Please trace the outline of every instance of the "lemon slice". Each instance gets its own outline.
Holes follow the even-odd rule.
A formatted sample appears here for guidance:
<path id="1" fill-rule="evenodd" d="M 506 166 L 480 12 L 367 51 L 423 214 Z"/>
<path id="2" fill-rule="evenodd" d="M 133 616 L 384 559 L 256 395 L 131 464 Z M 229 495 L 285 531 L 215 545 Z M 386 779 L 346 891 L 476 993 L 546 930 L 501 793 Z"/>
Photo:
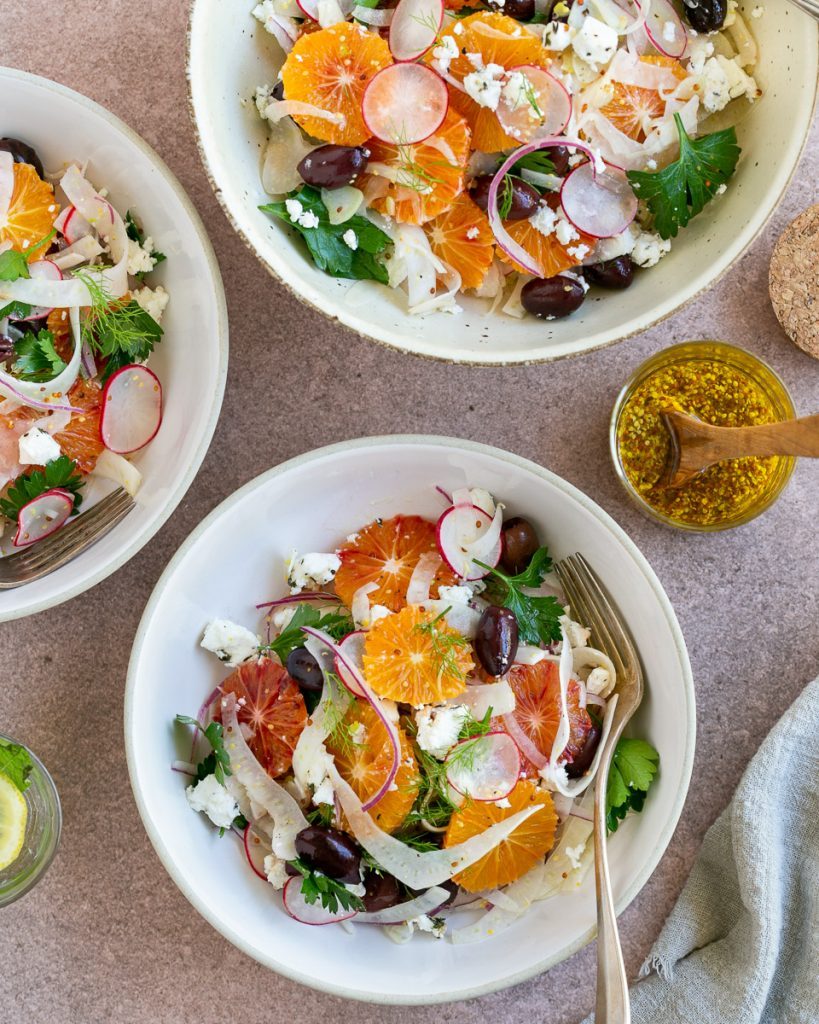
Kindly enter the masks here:
<path id="1" fill-rule="evenodd" d="M 0 870 L 4 869 L 16 860 L 24 843 L 28 813 L 27 804 L 22 794 L 5 775 L 0 774 Z"/>

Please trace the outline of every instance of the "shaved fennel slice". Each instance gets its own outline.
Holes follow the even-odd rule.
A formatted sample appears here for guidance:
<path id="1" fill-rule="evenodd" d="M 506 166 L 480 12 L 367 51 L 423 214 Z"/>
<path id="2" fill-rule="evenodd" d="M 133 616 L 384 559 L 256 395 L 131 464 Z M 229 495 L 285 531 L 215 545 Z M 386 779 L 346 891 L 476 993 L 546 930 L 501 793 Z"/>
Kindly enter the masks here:
<path id="1" fill-rule="evenodd" d="M 308 824 L 298 803 L 283 787 L 269 776 L 256 759 L 246 742 L 239 725 L 235 694 L 229 694 L 222 698 L 222 718 L 232 774 L 245 788 L 251 801 L 264 809 L 274 822 L 271 840 L 274 854 L 282 859 L 291 860 L 296 857 L 295 837 Z"/>
<path id="2" fill-rule="evenodd" d="M 330 706 L 336 703 L 337 692 L 331 677 L 333 670 L 332 657 L 326 647 L 310 635 L 305 642 L 305 647 L 316 660 L 323 674 L 323 686 L 319 701 L 298 739 L 293 754 L 292 767 L 298 793 L 306 800 L 323 782 L 333 761 L 332 757 L 326 750 L 324 743 L 331 730 L 327 712 Z"/>
<path id="3" fill-rule="evenodd" d="M 505 679 L 495 683 L 469 685 L 463 694 L 449 700 L 447 704 L 451 706 L 467 706 L 475 719 L 481 721 L 490 709 L 491 717 L 495 717 L 510 714 L 515 708 L 515 695 L 509 683 Z"/>
<path id="4" fill-rule="evenodd" d="M 355 837 L 362 847 L 375 858 L 381 867 L 410 888 L 421 889 L 442 883 L 476 862 L 496 847 L 533 814 L 537 813 L 543 805 L 527 808 L 493 825 L 484 832 L 452 847 L 422 853 L 412 849 L 379 828 L 366 812 L 354 791 L 341 777 L 333 765 L 330 774 L 336 793 Z"/>
<path id="5" fill-rule="evenodd" d="M 450 894 L 445 888 L 433 886 L 419 896 L 409 901 L 375 912 L 361 912 L 356 917 L 356 923 L 389 924 L 398 924 L 435 910 L 439 907 L 449 898 Z"/>
<path id="6" fill-rule="evenodd" d="M 562 646 L 559 664 L 560 720 L 553 744 L 550 756 L 550 760 L 554 766 L 565 749 L 570 737 L 570 726 L 568 714 L 567 698 L 568 686 L 573 670 L 573 654 L 571 644 L 565 629 L 561 625 L 562 639 Z"/>
<path id="7" fill-rule="evenodd" d="M 300 185 L 303 180 L 297 169 L 299 162 L 316 147 L 307 141 L 297 124 L 291 118 L 287 117 L 271 123 L 262 169 L 262 183 L 266 192 L 271 195 L 279 195 L 287 193 Z"/>

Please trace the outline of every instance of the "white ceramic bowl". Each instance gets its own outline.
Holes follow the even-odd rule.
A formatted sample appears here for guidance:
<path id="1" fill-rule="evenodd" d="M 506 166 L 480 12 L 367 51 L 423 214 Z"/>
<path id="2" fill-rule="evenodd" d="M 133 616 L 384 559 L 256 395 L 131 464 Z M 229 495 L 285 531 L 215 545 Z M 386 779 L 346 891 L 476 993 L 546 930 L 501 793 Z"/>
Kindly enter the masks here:
<path id="1" fill-rule="evenodd" d="M 637 279 L 628 292 L 599 293 L 567 320 L 551 322 L 487 314 L 487 300 L 466 299 L 461 316 L 439 313 L 422 318 L 406 316 L 403 296 L 374 285 L 366 302 L 352 307 L 343 299 L 351 283 L 333 279 L 314 267 L 297 236 L 256 208 L 269 200 L 260 183 L 260 162 L 267 133 L 252 101 L 256 86 L 274 81 L 283 56 L 276 42 L 250 14 L 256 0 L 235 5 L 216 0 L 192 0 L 188 68 L 192 109 L 206 168 L 217 195 L 232 223 L 266 266 L 309 305 L 366 336 L 407 352 L 451 361 L 484 364 L 511 364 L 552 360 L 610 344 L 652 326 L 714 283 L 750 244 L 774 210 L 796 166 L 810 126 L 817 88 L 817 24 L 784 1 L 765 5 L 763 17 L 750 20 L 760 45 L 761 59 L 757 76 L 765 95 L 746 115 L 737 129 L 745 156 L 727 194 L 681 233 L 667 258 Z M 754 0 L 739 4 L 749 10 L 758 6 Z"/>
<path id="2" fill-rule="evenodd" d="M 144 478 L 135 508 L 120 525 L 76 559 L 45 578 L 15 590 L 0 592 L 0 621 L 35 613 L 78 595 L 120 567 L 152 537 L 174 510 L 190 485 L 207 451 L 220 411 L 227 369 L 228 331 L 224 292 L 216 259 L 198 214 L 173 174 L 149 146 L 117 118 L 86 97 L 46 79 L 17 70 L 0 67 L 0 135 L 18 137 L 34 146 L 47 169 L 56 169 L 71 161 L 88 162 L 88 173 L 97 187 L 107 187 L 119 212 L 134 209 L 166 259 L 151 276 L 152 283 L 161 283 L 172 296 L 163 318 L 164 337 L 149 362 L 163 384 L 164 416 L 160 432 L 147 448 L 133 458 Z"/>
<path id="3" fill-rule="evenodd" d="M 132 785 L 146 830 L 169 874 L 201 914 L 228 939 L 258 961 L 302 983 L 346 997 L 393 1003 L 427 1003 L 466 998 L 514 984 L 564 959 L 592 939 L 595 919 L 594 883 L 588 877 L 581 890 L 541 904 L 506 932 L 482 944 L 459 946 L 422 937 L 398 948 L 376 929 L 360 925 L 352 936 L 333 926 L 319 931 L 289 919 L 273 889 L 250 872 L 240 845 L 231 837 L 222 838 L 186 805 L 184 778 L 169 769 L 173 759 L 189 756 L 189 743 L 171 726 L 175 713 L 195 713 L 205 695 L 226 675 L 223 667 L 197 645 L 207 621 L 219 615 L 252 626 L 259 621 L 256 603 L 285 593 L 283 560 L 291 550 L 332 550 L 341 539 L 375 517 L 411 512 L 435 518 L 444 507 L 434 485 L 450 490 L 468 483 L 485 487 L 508 503 L 510 513 L 529 516 L 556 557 L 581 550 L 603 578 L 629 622 L 645 663 L 648 691 L 633 728 L 661 751 L 661 772 L 642 813 L 627 820 L 608 845 L 616 903 L 621 911 L 644 885 L 665 850 L 680 814 L 690 778 L 695 742 L 695 695 L 684 642 L 670 602 L 644 557 L 612 519 L 580 491 L 539 466 L 498 449 L 449 438 L 395 436 L 343 443 L 298 457 L 256 478 L 219 506 L 189 537 L 161 577 L 140 624 L 129 668 L 125 706 L 126 751 Z"/>

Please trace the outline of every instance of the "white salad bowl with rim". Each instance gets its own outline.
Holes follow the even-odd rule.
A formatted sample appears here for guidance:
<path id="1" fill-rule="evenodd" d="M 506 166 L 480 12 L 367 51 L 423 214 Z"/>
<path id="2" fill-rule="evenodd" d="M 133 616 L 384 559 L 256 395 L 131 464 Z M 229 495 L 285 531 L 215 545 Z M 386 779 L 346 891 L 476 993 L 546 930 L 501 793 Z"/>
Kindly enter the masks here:
<path id="1" fill-rule="evenodd" d="M 87 175 L 98 188 L 107 188 L 114 206 L 123 214 L 131 208 L 166 259 L 149 277 L 153 286 L 161 284 L 171 297 L 161 323 L 165 333 L 148 364 L 162 382 L 164 401 L 163 422 L 152 443 L 131 458 L 144 478 L 134 509 L 113 530 L 71 562 L 42 579 L 13 590 L 0 591 L 0 622 L 44 610 L 83 592 L 123 565 L 157 532 L 187 491 L 207 451 L 219 414 L 225 385 L 228 351 L 228 326 L 221 275 L 209 240 L 196 211 L 176 178 L 152 149 L 123 122 L 91 100 L 59 84 L 19 70 L 0 67 L 0 136 L 17 137 L 35 147 L 47 170 L 56 170 L 69 163 L 88 164 Z"/>
<path id="2" fill-rule="evenodd" d="M 660 771 L 642 813 L 629 816 L 608 844 L 613 886 L 618 911 L 624 909 L 645 884 L 666 849 L 681 812 L 689 782 L 695 746 L 695 696 L 685 644 L 668 597 L 641 552 L 609 516 L 580 491 L 540 466 L 504 451 L 468 441 L 438 437 L 394 436 L 345 442 L 302 455 L 254 479 L 219 506 L 194 531 L 168 565 L 147 606 L 136 637 L 128 673 L 125 702 L 126 753 L 133 790 L 147 833 L 171 877 L 198 911 L 233 944 L 263 964 L 306 985 L 349 998 L 388 1003 L 419 1004 L 467 998 L 512 985 L 547 969 L 590 942 L 595 928 L 594 880 L 590 872 L 580 889 L 539 904 L 506 931 L 478 945 L 457 945 L 421 934 L 405 946 L 396 946 L 375 926 L 359 925 L 351 935 L 335 925 L 320 929 L 295 922 L 282 909 L 280 894 L 251 871 L 239 840 L 231 834 L 221 838 L 205 817 L 190 810 L 185 797 L 186 777 L 170 770 L 174 759 L 190 757 L 190 737 L 172 722 L 177 713 L 195 715 L 204 698 L 229 672 L 198 645 L 207 622 L 221 616 L 256 629 L 262 622 L 255 604 L 286 594 L 284 560 L 291 550 L 332 551 L 345 537 L 376 517 L 413 512 L 434 520 L 446 506 L 435 486 L 450 490 L 467 485 L 486 487 L 514 513 L 530 517 L 555 558 L 580 550 L 603 578 L 630 625 L 646 669 L 646 695 L 632 727 L 634 734 L 648 739 L 660 752 Z"/>
<path id="3" fill-rule="evenodd" d="M 647 329 L 711 286 L 738 259 L 762 229 L 790 181 L 807 138 L 816 99 L 819 51 L 816 23 L 787 2 L 767 3 L 761 17 L 748 20 L 759 43 L 760 61 L 754 74 L 765 95 L 742 114 L 737 130 L 744 155 L 726 194 L 707 207 L 674 241 L 671 253 L 656 266 L 638 274 L 632 287 L 622 292 L 594 291 L 581 308 L 565 320 L 516 319 L 501 313 L 489 314 L 489 300 L 458 297 L 461 315 L 439 312 L 419 318 L 406 314 L 406 294 L 373 283 L 346 296 L 352 282 L 332 279 L 314 266 L 301 239 L 281 222 L 257 208 L 271 199 L 262 188 L 260 171 L 267 133 L 253 101 L 256 86 L 273 82 L 284 57 L 274 38 L 250 15 L 256 0 L 235 5 L 216 0 L 191 0 L 188 70 L 191 108 L 206 171 L 225 212 L 246 243 L 277 278 L 308 305 L 369 338 L 407 352 L 453 362 L 500 365 L 548 361 L 601 347 Z M 748 12 L 759 6 L 754 0 L 739 3 Z"/>

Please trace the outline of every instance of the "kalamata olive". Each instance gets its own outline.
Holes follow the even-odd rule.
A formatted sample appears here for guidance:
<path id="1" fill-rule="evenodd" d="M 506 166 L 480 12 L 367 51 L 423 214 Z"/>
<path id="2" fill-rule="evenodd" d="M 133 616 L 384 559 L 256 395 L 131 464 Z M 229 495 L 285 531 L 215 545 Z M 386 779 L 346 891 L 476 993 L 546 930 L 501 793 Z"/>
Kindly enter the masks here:
<path id="1" fill-rule="evenodd" d="M 296 835 L 295 846 L 298 856 L 306 862 L 308 866 L 330 877 L 342 882 L 356 884 L 360 882 L 360 855 L 359 848 L 351 837 L 337 829 L 311 824 Z"/>
<path id="2" fill-rule="evenodd" d="M 271 92 L 272 99 L 280 101 L 284 99 L 284 84 L 282 80 L 278 80 L 275 84 Z"/>
<path id="3" fill-rule="evenodd" d="M 298 647 L 291 651 L 287 658 L 286 665 L 287 672 L 298 684 L 300 689 L 310 692 L 319 692 L 323 685 L 323 678 L 321 670 L 316 660 L 310 652 L 304 647 Z"/>
<path id="4" fill-rule="evenodd" d="M 534 17 L 536 8 L 534 0 L 501 0 L 487 0 L 487 6 L 491 9 L 520 21 L 529 21 Z"/>
<path id="5" fill-rule="evenodd" d="M 723 27 L 727 14 L 727 0 L 684 0 L 683 9 L 688 21 L 697 32 L 704 33 L 714 32 Z"/>
<path id="6" fill-rule="evenodd" d="M 509 575 L 516 575 L 525 571 L 533 556 L 540 546 L 536 530 L 529 521 L 522 517 L 515 516 L 504 521 L 501 534 L 502 540 L 501 566 Z"/>
<path id="7" fill-rule="evenodd" d="M 518 647 L 518 624 L 515 614 L 508 608 L 489 606 L 482 614 L 477 626 L 477 630 L 473 645 L 477 657 L 483 668 L 492 676 L 503 676 L 512 666 Z"/>
<path id="8" fill-rule="evenodd" d="M 0 335 L 0 363 L 4 362 L 13 356 L 15 352 L 14 345 L 11 339 L 4 335 Z"/>
<path id="9" fill-rule="evenodd" d="M 319 147 L 305 156 L 298 165 L 297 170 L 305 182 L 316 187 L 333 189 L 352 184 L 367 167 L 369 152 L 362 146 L 355 147 L 332 144 L 328 144 Z"/>
<path id="10" fill-rule="evenodd" d="M 507 181 L 511 182 L 512 195 L 511 204 L 505 218 L 512 221 L 527 219 L 537 210 L 540 203 L 540 194 L 532 185 L 516 177 L 507 177 Z M 488 208 L 489 190 L 494 175 L 488 174 L 476 178 L 470 192 L 472 200 L 485 212 Z M 500 208 L 504 186 L 502 182 L 498 194 L 498 204 Z"/>
<path id="11" fill-rule="evenodd" d="M 621 290 L 627 288 L 632 284 L 634 273 L 634 265 L 629 255 L 623 255 L 610 260 L 595 264 L 588 265 L 583 268 L 583 274 L 587 281 L 605 288 Z"/>
<path id="12" fill-rule="evenodd" d="M 367 912 L 377 912 L 394 906 L 401 901 L 401 890 L 397 881 L 392 875 L 373 872 L 368 872 L 365 876 L 364 882 L 366 891 L 362 898 Z"/>
<path id="13" fill-rule="evenodd" d="M 43 165 L 37 153 L 31 146 L 24 142 L 15 138 L 9 137 L 0 138 L 0 149 L 10 153 L 15 163 L 25 163 L 33 166 L 40 178 L 44 178 L 44 170 Z"/>
<path id="14" fill-rule="evenodd" d="M 554 166 L 554 173 L 558 176 L 562 177 L 566 175 L 569 169 L 569 159 L 570 155 L 567 147 L 563 146 L 549 147 L 544 153 L 551 160 Z"/>
<path id="15" fill-rule="evenodd" d="M 564 275 L 558 275 L 543 279 L 536 278 L 528 282 L 521 291 L 521 302 L 525 310 L 536 316 L 551 319 L 562 318 L 568 316 L 582 305 L 585 295 L 584 287 L 577 281 Z"/>
<path id="16" fill-rule="evenodd" d="M 569 778 L 573 779 L 582 777 L 591 765 L 601 738 L 601 731 L 598 725 L 592 719 L 592 724 L 587 736 L 583 747 L 580 752 L 571 763 L 566 764 L 566 772 Z"/>

